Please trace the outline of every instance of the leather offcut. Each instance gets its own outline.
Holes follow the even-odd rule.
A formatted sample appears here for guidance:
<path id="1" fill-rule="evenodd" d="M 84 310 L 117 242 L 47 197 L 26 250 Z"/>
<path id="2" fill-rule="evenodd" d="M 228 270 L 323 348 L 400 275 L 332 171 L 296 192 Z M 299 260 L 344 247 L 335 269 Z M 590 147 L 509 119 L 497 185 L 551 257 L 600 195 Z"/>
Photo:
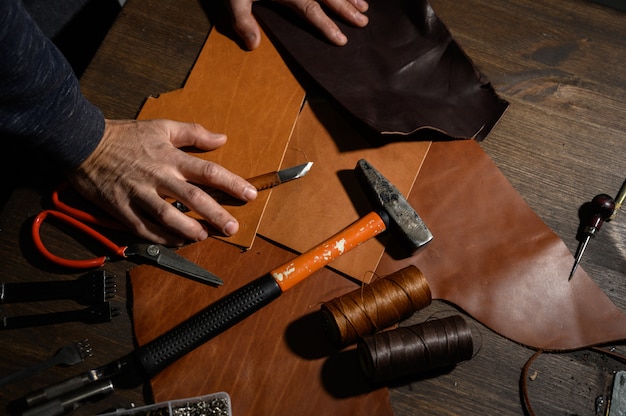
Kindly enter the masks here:
<path id="1" fill-rule="evenodd" d="M 255 3 L 254 12 L 266 31 L 301 69 L 358 120 L 376 132 L 386 135 L 411 135 L 423 129 L 435 130 L 449 137 L 483 140 L 505 111 L 509 103 L 497 96 L 491 85 L 482 81 L 479 73 L 426 0 L 369 1 L 369 24 L 363 28 L 355 28 L 336 19 L 337 24 L 350 40 L 345 46 L 338 47 L 321 38 L 315 29 L 303 30 L 306 25 L 289 10 L 271 3 Z"/>

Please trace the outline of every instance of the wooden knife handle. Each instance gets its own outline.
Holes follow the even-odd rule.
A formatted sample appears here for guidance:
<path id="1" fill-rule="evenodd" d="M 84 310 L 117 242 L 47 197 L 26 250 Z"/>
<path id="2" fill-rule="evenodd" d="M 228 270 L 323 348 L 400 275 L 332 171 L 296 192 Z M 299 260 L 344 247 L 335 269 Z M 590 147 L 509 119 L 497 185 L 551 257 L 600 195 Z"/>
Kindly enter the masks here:
<path id="1" fill-rule="evenodd" d="M 277 172 L 273 172 L 255 176 L 246 180 L 253 185 L 258 191 L 262 191 L 273 187 L 279 185 L 281 182 Z"/>

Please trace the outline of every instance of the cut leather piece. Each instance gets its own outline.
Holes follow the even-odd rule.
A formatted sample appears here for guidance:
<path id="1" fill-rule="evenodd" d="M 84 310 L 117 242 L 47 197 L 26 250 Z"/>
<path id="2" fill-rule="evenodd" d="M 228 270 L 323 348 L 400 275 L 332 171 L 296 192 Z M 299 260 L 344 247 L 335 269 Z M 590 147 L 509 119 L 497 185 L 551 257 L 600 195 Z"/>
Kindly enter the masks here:
<path id="1" fill-rule="evenodd" d="M 430 285 L 433 297 L 451 302 L 497 333 L 526 346 L 547 350 L 567 350 L 626 339 L 626 317 L 610 300 L 582 269 L 568 282 L 573 257 L 561 239 L 532 211 L 475 141 L 433 142 L 408 200 L 428 225 L 435 237 L 427 247 L 409 259 L 395 260 L 385 253 L 376 272 L 381 276 L 411 264 L 421 269 Z"/>
<path id="2" fill-rule="evenodd" d="M 341 47 L 334 46 L 320 36 L 316 29 L 306 27 L 302 20 L 284 7 L 269 2 L 255 3 L 254 10 L 257 18 L 272 37 L 303 70 L 353 115 L 375 131 L 385 134 L 410 134 L 422 129 L 433 129 L 455 138 L 484 139 L 507 108 L 508 102 L 498 97 L 490 85 L 481 81 L 479 72 L 457 44 L 427 1 L 403 0 L 385 1 L 369 1 L 369 24 L 363 28 L 355 28 L 336 19 L 336 23 L 348 38 L 348 43 Z"/>
<path id="3" fill-rule="evenodd" d="M 226 391 L 231 397 L 233 415 L 389 415 L 393 415 L 387 388 L 368 386 L 361 372 L 355 350 L 337 351 L 324 331 L 319 311 L 319 304 L 351 291 L 356 287 L 354 283 L 326 269 L 321 269 L 265 307 L 186 355 L 150 380 L 155 402 L 191 397 L 219 391 Z M 143 345 L 220 298 L 292 259 L 295 255 L 258 237 L 252 250 L 243 252 L 232 245 L 213 239 L 181 249 L 180 253 L 217 273 L 225 282 L 223 286 L 216 288 L 176 276 L 152 266 L 139 266 L 129 271 L 134 296 L 133 319 L 137 345 Z"/>
<path id="4" fill-rule="evenodd" d="M 326 97 L 309 95 L 296 123 L 285 158 L 284 167 L 295 165 L 304 161 L 314 162 L 309 175 L 274 189 L 259 228 L 259 234 L 271 240 L 301 253 L 310 249 L 343 229 L 371 210 L 362 185 L 357 181 L 354 170 L 359 159 L 366 159 L 404 194 L 408 195 L 430 145 L 431 141 L 410 141 L 390 143 L 380 147 L 369 145 L 367 139 L 344 118 Z M 389 238 L 381 235 L 381 240 L 373 238 L 333 261 L 329 267 L 360 281 L 368 282 L 374 277 L 373 273 L 385 249 L 383 242 Z"/>
<path id="5" fill-rule="evenodd" d="M 269 41 L 264 43 L 252 53 L 241 50 L 233 41 L 216 30 L 212 30 L 183 88 L 146 100 L 137 119 L 165 118 L 181 121 L 199 123 L 212 132 L 225 133 L 229 141 L 219 149 L 208 152 L 190 152 L 195 156 L 217 163 L 245 178 L 279 170 L 295 120 L 305 95 L 304 91 Z M 239 220 L 239 232 L 229 238 L 215 232 L 215 237 L 244 248 L 252 246 L 260 220 L 271 192 L 260 191 L 255 201 L 241 205 L 225 205 L 223 206 Z"/>

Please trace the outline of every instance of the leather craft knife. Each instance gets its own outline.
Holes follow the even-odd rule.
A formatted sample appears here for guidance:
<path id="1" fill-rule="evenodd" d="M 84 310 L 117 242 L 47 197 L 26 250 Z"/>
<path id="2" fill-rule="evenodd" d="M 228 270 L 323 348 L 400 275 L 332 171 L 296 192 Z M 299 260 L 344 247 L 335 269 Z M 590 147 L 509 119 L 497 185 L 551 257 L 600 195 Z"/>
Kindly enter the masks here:
<path id="1" fill-rule="evenodd" d="M 270 172 L 247 179 L 252 185 L 256 187 L 257 191 L 261 191 L 275 187 L 283 183 L 303 177 L 308 173 L 314 162 L 308 162 L 303 164 L 298 165 L 275 172 Z M 222 192 L 211 189 L 207 191 L 212 197 L 222 204 L 231 203 L 240 204 L 244 203 Z M 171 203 L 182 212 L 188 213 L 192 213 L 189 208 L 179 201 L 175 201 Z"/>
<path id="2" fill-rule="evenodd" d="M 276 172 L 272 172 L 264 174 L 248 179 L 249 182 L 259 191 L 272 188 L 286 182 L 300 178 L 307 174 L 312 166 L 313 162 L 309 162 L 307 163 L 284 169 Z"/>

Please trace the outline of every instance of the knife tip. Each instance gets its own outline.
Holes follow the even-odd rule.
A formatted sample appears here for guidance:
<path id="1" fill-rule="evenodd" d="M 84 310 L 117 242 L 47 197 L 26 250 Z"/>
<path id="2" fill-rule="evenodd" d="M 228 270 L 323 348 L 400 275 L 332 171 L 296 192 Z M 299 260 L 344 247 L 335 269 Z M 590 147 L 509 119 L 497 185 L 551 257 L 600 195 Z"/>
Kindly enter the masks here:
<path id="1" fill-rule="evenodd" d="M 307 174 L 311 168 L 314 162 L 308 162 L 302 165 L 301 164 L 302 168 L 296 178 L 299 178 Z"/>

